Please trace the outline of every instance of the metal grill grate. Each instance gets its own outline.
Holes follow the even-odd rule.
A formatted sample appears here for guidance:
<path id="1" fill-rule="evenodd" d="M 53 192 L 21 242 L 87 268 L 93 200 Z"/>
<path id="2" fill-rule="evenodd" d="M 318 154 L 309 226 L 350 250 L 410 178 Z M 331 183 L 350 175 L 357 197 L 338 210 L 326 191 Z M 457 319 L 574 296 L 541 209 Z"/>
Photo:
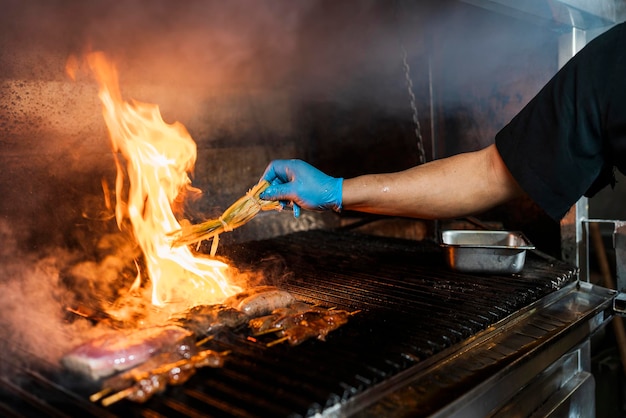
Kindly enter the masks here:
<path id="1" fill-rule="evenodd" d="M 525 268 L 520 275 L 485 276 L 461 274 L 448 270 L 436 244 L 368 236 L 349 232 L 307 231 L 266 240 L 251 242 L 224 249 L 240 268 L 261 272 L 302 300 L 349 310 L 361 310 L 349 323 L 328 336 L 327 341 L 309 341 L 299 346 L 278 345 L 268 348 L 264 344 L 271 339 L 250 342 L 244 332 L 219 334 L 211 343 L 211 348 L 233 351 L 223 369 L 203 369 L 183 386 L 173 387 L 142 405 L 122 401 L 106 409 L 87 403 L 87 393 L 55 383 L 59 376 L 29 373 L 18 386 L 5 379 L 0 382 L 0 409 L 8 416 L 40 416 L 43 408 L 47 413 L 80 410 L 80 416 L 275 416 L 296 417 L 314 415 L 381 386 L 403 371 L 415 367 L 536 301 L 573 281 L 575 270 L 570 266 L 534 253 L 528 254 Z"/>

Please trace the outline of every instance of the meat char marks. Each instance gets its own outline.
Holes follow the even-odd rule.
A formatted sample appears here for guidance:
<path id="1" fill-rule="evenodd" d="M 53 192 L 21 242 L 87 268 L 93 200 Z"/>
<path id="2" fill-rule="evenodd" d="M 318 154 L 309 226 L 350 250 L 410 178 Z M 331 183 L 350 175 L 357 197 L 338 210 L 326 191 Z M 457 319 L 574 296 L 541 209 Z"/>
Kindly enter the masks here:
<path id="1" fill-rule="evenodd" d="M 176 325 L 181 326 L 194 332 L 199 336 L 211 335 L 225 328 L 235 329 L 245 324 L 252 318 L 267 314 L 276 309 L 287 307 L 296 301 L 295 297 L 290 293 L 279 289 L 273 286 L 258 286 L 238 293 L 228 298 L 221 304 L 196 306 L 172 318 L 171 322 Z"/>
<path id="2" fill-rule="evenodd" d="M 147 361 L 133 368 L 105 379 L 102 385 L 102 390 L 92 395 L 89 399 L 94 402 L 101 400 L 103 405 L 107 406 L 124 398 L 141 403 L 146 401 L 155 394 L 163 392 L 169 385 L 181 385 L 194 375 L 198 368 L 207 367 L 217 368 L 223 366 L 227 352 L 222 353 L 211 350 L 200 350 L 194 345 L 189 351 L 183 354 L 163 352 L 154 356 Z"/>
<path id="3" fill-rule="evenodd" d="M 329 309 L 300 302 L 296 302 L 288 306 L 275 309 L 270 314 L 251 319 L 248 323 L 249 329 L 257 336 L 273 333 L 280 338 L 269 343 L 270 346 L 285 341 L 292 345 L 297 345 L 311 338 L 315 338 L 323 341 L 329 333 L 348 322 L 349 317 L 356 313 L 343 310 Z"/>
<path id="4" fill-rule="evenodd" d="M 204 336 L 211 335 L 225 328 L 235 329 L 247 322 L 248 316 L 239 310 L 223 304 L 218 304 L 214 305 L 202 305 L 196 306 L 172 318 L 170 323 L 180 326 L 193 332 L 198 336 Z"/>

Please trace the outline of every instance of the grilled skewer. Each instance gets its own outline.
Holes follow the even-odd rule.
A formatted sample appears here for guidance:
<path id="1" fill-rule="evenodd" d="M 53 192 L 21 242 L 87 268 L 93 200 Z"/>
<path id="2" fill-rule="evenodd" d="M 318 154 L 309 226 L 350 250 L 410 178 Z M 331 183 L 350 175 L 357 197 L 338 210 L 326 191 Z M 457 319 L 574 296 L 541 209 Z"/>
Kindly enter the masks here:
<path id="1" fill-rule="evenodd" d="M 102 404 L 106 407 L 125 398 L 142 404 L 155 394 L 160 393 L 166 389 L 168 385 L 179 385 L 185 383 L 190 377 L 194 375 L 197 369 L 203 367 L 211 367 L 215 368 L 222 367 L 224 363 L 224 359 L 228 352 L 217 352 L 213 350 L 203 350 L 188 358 L 184 358 L 171 363 L 162 364 L 156 368 L 149 370 L 139 367 L 109 380 L 108 386 L 103 390 L 110 389 L 109 392 L 118 390 L 118 392 L 103 399 Z M 92 400 L 98 400 L 102 391 L 92 396 Z M 127 386 L 120 390 L 121 385 Z"/>
<path id="2" fill-rule="evenodd" d="M 248 316 L 239 310 L 223 304 L 217 304 L 215 305 L 202 305 L 196 306 L 175 317 L 171 318 L 170 322 L 189 330 L 195 333 L 198 337 L 207 335 L 211 335 L 225 328 L 235 329 L 247 322 Z"/>
<path id="3" fill-rule="evenodd" d="M 323 341 L 329 333 L 347 322 L 349 317 L 359 311 L 351 312 L 343 310 L 327 309 L 302 303 L 297 303 L 286 308 L 276 309 L 269 315 L 251 319 L 248 325 L 254 336 L 258 336 L 275 332 L 280 338 L 267 344 L 268 347 L 287 341 L 293 346 L 311 338 L 316 338 Z"/>
<path id="4" fill-rule="evenodd" d="M 171 318 L 163 329 L 168 330 L 185 330 L 187 338 L 181 339 L 164 350 L 155 351 L 140 364 L 107 378 L 103 381 L 102 389 L 89 398 L 94 402 L 101 401 L 103 405 L 107 406 L 124 399 L 143 403 L 154 395 L 163 391 L 170 385 L 179 385 L 187 381 L 201 367 L 222 367 L 228 352 L 219 352 L 211 350 L 200 351 L 198 347 L 224 329 L 236 330 L 246 324 L 254 336 L 275 332 L 280 338 L 267 344 L 268 347 L 286 341 L 292 345 L 297 345 L 308 339 L 315 338 L 324 340 L 329 333 L 347 322 L 349 317 L 357 312 L 329 309 L 298 301 L 289 293 L 269 285 L 246 290 L 228 299 L 222 304 L 197 306 Z M 116 344 L 121 350 L 128 345 L 124 340 L 130 335 L 127 330 L 116 340 Z M 144 331 L 156 341 L 160 341 L 154 331 Z M 145 349 L 150 351 L 155 349 L 150 344 L 146 344 Z M 133 342 L 138 346 L 142 340 Z M 102 372 L 101 376 L 108 376 Z"/>

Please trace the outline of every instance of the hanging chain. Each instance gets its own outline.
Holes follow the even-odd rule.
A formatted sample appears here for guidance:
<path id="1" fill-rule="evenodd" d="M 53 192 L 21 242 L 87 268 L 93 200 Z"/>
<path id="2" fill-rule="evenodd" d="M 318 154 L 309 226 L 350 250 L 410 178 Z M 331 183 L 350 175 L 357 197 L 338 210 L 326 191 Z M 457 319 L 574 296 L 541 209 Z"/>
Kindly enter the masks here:
<path id="1" fill-rule="evenodd" d="M 401 5 L 399 0 L 394 1 L 394 18 L 396 22 L 396 27 L 398 31 L 397 35 L 402 53 L 402 64 L 403 64 L 405 80 L 409 97 L 410 106 L 412 111 L 412 119 L 415 126 L 414 131 L 417 139 L 418 157 L 418 163 L 423 165 L 426 161 L 426 159 L 420 122 L 419 121 L 415 95 L 413 91 L 413 84 L 410 72 L 410 67 L 408 61 L 408 53 L 402 41 L 401 26 L 399 16 L 401 12 Z"/>
<path id="2" fill-rule="evenodd" d="M 423 143 L 423 139 L 421 131 L 421 126 L 418 117 L 418 113 L 415 96 L 413 90 L 413 83 L 410 74 L 410 68 L 408 63 L 407 52 L 403 45 L 401 44 L 403 65 L 404 68 L 406 84 L 410 100 L 410 106 L 412 110 L 412 118 L 415 125 L 415 133 L 417 140 L 418 154 L 419 164 L 422 164 L 426 162 L 425 152 Z"/>
<path id="3" fill-rule="evenodd" d="M 426 161 L 426 153 L 424 150 L 424 141 L 422 137 L 422 129 L 418 118 L 417 117 L 417 106 L 415 103 L 415 95 L 413 92 L 413 80 L 411 80 L 411 68 L 410 68 L 406 50 L 403 45 L 399 45 L 402 50 L 402 65 L 404 68 L 404 77 L 406 81 L 406 87 L 409 94 L 409 101 L 411 105 L 411 109 L 413 112 L 413 123 L 415 123 L 415 135 L 417 138 L 417 155 L 420 164 L 424 164 Z"/>

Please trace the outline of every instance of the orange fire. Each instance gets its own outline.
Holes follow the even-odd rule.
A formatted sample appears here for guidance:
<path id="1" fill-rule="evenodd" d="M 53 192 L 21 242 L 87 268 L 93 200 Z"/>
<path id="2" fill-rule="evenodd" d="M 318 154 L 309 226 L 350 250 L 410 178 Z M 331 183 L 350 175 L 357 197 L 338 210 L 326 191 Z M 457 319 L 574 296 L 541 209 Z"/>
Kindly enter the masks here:
<path id="1" fill-rule="evenodd" d="M 125 221 L 130 220 L 135 238 L 142 249 L 152 289 L 152 305 L 179 310 L 202 304 L 216 303 L 241 290 L 230 282 L 227 272 L 228 264 L 202 255 L 194 255 L 188 247 L 172 247 L 168 233 L 181 228 L 171 207 L 179 195 L 192 187 L 190 178 L 196 159 L 196 145 L 184 126 L 177 122 L 169 124 L 163 121 L 157 105 L 135 101 L 129 102 L 123 100 L 119 87 L 116 67 L 100 52 L 93 52 L 86 57 L 89 66 L 100 86 L 99 97 L 103 104 L 103 114 L 109 132 L 117 168 L 116 193 L 116 219 L 120 229 Z M 125 168 L 117 153 L 122 155 L 126 163 Z"/>

